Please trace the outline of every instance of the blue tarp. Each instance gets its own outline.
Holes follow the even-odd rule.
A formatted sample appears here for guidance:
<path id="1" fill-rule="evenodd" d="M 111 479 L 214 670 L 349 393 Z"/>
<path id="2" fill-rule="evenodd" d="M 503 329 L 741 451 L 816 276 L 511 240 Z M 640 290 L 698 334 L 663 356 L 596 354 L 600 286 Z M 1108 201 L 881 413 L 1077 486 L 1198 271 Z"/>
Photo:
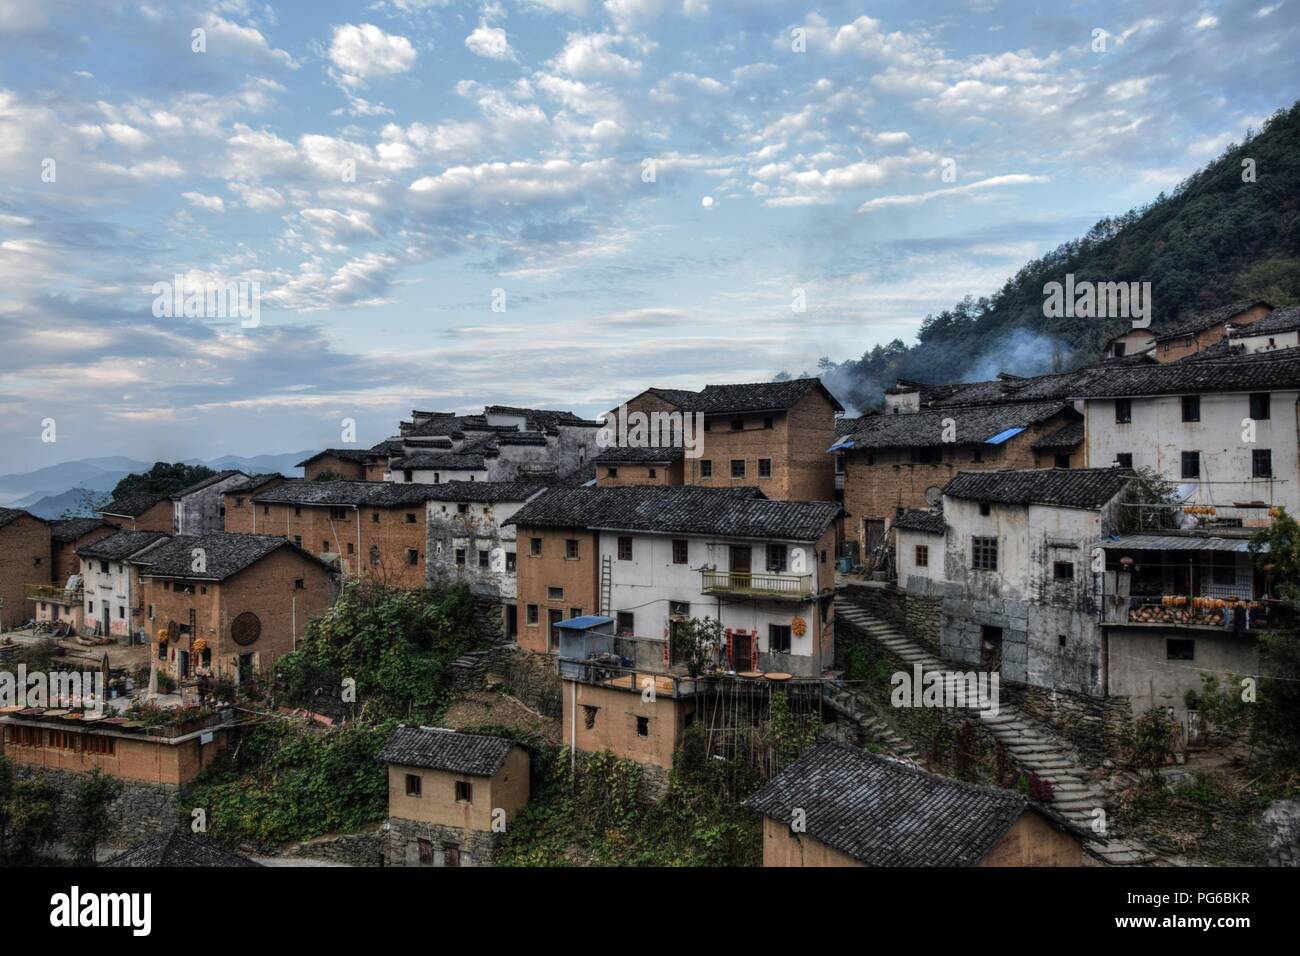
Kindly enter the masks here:
<path id="1" fill-rule="evenodd" d="M 991 437 L 985 439 L 985 443 L 996 445 L 1001 444 L 1024 431 L 1024 427 L 1015 427 L 1003 431 Z"/>
<path id="2" fill-rule="evenodd" d="M 600 615 L 586 615 L 564 621 L 556 622 L 554 626 L 562 628 L 569 628 L 577 630 L 586 630 L 600 625 L 613 623 L 613 619 L 609 617 Z"/>
<path id="3" fill-rule="evenodd" d="M 853 440 L 844 440 L 830 447 L 827 451 L 828 453 L 837 451 L 838 450 L 847 449 L 855 447 Z"/>

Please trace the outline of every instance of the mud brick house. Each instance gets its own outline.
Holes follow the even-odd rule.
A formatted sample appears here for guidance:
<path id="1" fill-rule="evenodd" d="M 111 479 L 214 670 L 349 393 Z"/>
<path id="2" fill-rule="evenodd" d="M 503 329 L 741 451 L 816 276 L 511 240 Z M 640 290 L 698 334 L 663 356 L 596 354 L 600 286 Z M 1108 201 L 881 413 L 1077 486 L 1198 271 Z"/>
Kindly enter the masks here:
<path id="1" fill-rule="evenodd" d="M 680 486 L 684 484 L 686 462 L 683 448 L 677 447 L 642 448 L 610 446 L 599 450 L 593 462 L 597 487 L 614 487 L 632 485 Z"/>
<path id="2" fill-rule="evenodd" d="M 27 707 L 19 712 L 0 715 L 0 730 L 3 734 L 5 757 L 17 763 L 50 771 L 84 773 L 97 770 L 122 780 L 174 788 L 189 784 L 227 748 L 229 732 L 234 722 L 229 715 L 216 714 L 148 732 L 143 727 L 130 725 L 126 718 L 86 714 L 73 721 L 64 717 L 69 711 Z"/>
<path id="3" fill-rule="evenodd" d="M 1087 458 L 1093 466 L 1148 467 L 1185 490 L 1188 504 L 1216 508 L 1216 517 L 1258 527 L 1269 523 L 1268 508 L 1282 505 L 1292 514 L 1300 513 L 1300 448 L 1297 444 L 1297 402 L 1300 398 L 1300 354 L 1290 349 L 1219 357 L 1193 357 L 1169 364 L 1096 369 L 1080 379 L 1072 390 L 1085 409 Z"/>
<path id="4" fill-rule="evenodd" d="M 331 476 L 339 479 L 361 481 L 382 481 L 388 467 L 389 451 L 384 442 L 370 449 L 354 449 L 340 448 L 326 449 L 295 465 L 304 469 L 304 478 L 309 481 Z"/>
<path id="5" fill-rule="evenodd" d="M 1228 336 L 1229 330 L 1251 325 L 1267 316 L 1274 308 L 1270 303 L 1256 300 L 1235 302 L 1215 309 L 1196 312 L 1181 320 L 1171 328 L 1155 336 L 1153 356 L 1161 363 L 1175 362 L 1201 351 L 1222 341 Z"/>
<path id="6" fill-rule="evenodd" d="M 1089 837 L 1049 809 L 1029 802 L 1017 793 L 947 779 L 891 759 L 832 742 L 818 744 L 760 789 L 746 804 L 763 815 L 763 863 L 764 867 L 857 866 L 1072 866 L 1083 866 L 1083 844 Z"/>
<path id="7" fill-rule="evenodd" d="M 1155 344 L 1155 334 L 1150 328 L 1128 328 L 1108 339 L 1104 348 L 1103 354 L 1106 359 L 1122 359 L 1149 352 Z"/>
<path id="8" fill-rule="evenodd" d="M 1245 354 L 1300 348 L 1300 307 L 1274 309 L 1264 318 L 1244 327 L 1230 329 L 1227 341 L 1230 345 Z"/>
<path id="9" fill-rule="evenodd" d="M 1075 426 L 1082 418 L 1069 401 L 1057 400 L 1036 402 L 997 402 L 980 405 L 929 406 L 917 411 L 863 417 L 852 431 L 841 437 L 828 450 L 843 457 L 843 502 L 846 513 L 845 539 L 858 545 L 864 558 L 885 542 L 885 533 L 899 515 L 908 510 L 926 510 L 938 503 L 944 485 L 960 471 L 1039 467 L 1045 454 L 1067 456 L 1069 465 L 1081 464 L 1080 457 L 1066 442 L 1077 436 L 1082 442 L 1082 433 Z"/>
<path id="10" fill-rule="evenodd" d="M 292 651 L 311 618 L 324 613 L 333 603 L 337 590 L 332 566 L 282 538 L 274 535 L 213 532 L 199 536 L 179 536 L 130 560 L 139 567 L 156 669 L 178 680 L 193 676 L 198 668 L 210 670 L 213 676 L 238 679 L 240 675 L 269 668 L 279 656 Z"/>
<path id="11" fill-rule="evenodd" d="M 115 499 L 100 509 L 100 517 L 125 530 L 156 531 L 171 533 L 175 530 L 175 505 L 167 494 L 151 492 L 133 492 Z"/>
<path id="12" fill-rule="evenodd" d="M 84 543 L 90 543 L 116 532 L 116 528 L 99 518 L 72 518 L 50 521 L 52 580 L 48 583 L 42 581 L 29 584 L 26 593 L 34 608 L 34 616 L 37 621 L 65 626 L 72 633 L 78 633 L 83 625 L 83 590 L 79 561 L 74 549 Z"/>
<path id="13" fill-rule="evenodd" d="M 52 542 L 50 525 L 46 521 L 20 509 L 0 508 L 0 631 L 23 626 L 34 617 L 34 605 L 27 595 L 27 586 L 34 584 L 52 584 Z"/>
<path id="14" fill-rule="evenodd" d="M 76 553 L 78 548 L 114 534 L 119 530 L 116 526 L 97 517 L 85 517 L 53 520 L 49 522 L 52 542 L 52 581 L 57 584 L 65 583 L 70 576 L 81 574 L 80 561 Z"/>
<path id="15" fill-rule="evenodd" d="M 80 546 L 76 552 L 82 577 L 83 599 L 81 626 L 93 634 L 118 636 L 127 643 L 148 643 L 143 587 L 140 580 L 140 567 L 131 561 L 172 538 L 170 534 L 156 531 L 119 531 L 108 536 Z"/>
<path id="16" fill-rule="evenodd" d="M 270 490 L 289 480 L 279 473 L 252 476 L 228 486 L 222 491 L 223 525 L 221 529 L 230 532 L 255 533 L 255 507 L 252 500 L 256 494 Z"/>
<path id="17" fill-rule="evenodd" d="M 536 652 L 558 650 L 560 621 L 595 613 L 613 618 L 618 635 L 656 641 L 663 665 L 677 663 L 672 637 L 677 622 L 693 617 L 717 618 L 725 631 L 727 661 L 737 671 L 778 671 L 817 677 L 833 657 L 833 564 L 840 507 L 832 502 L 770 501 L 753 489 L 634 487 L 555 489 L 528 503 L 512 517 L 522 546 L 519 561 L 519 645 Z"/>
<path id="18" fill-rule="evenodd" d="M 501 606 L 502 634 L 512 641 L 516 634 L 517 555 L 515 527 L 506 522 L 528 501 L 543 493 L 548 486 L 530 482 L 449 482 L 430 490 L 427 502 L 427 576 L 430 583 L 441 581 L 466 583 L 474 595 Z"/>
<path id="19" fill-rule="evenodd" d="M 247 481 L 249 476 L 237 470 L 225 470 L 195 483 L 171 495 L 174 508 L 174 524 L 172 529 L 175 533 L 192 535 L 224 530 L 224 491 L 228 488 Z"/>
<path id="20" fill-rule="evenodd" d="M 834 463 L 822 454 L 835 439 L 836 417 L 845 409 L 817 378 L 806 378 L 778 382 L 707 386 L 699 392 L 677 389 L 649 388 L 610 413 L 606 420 L 616 424 L 621 412 L 691 416 L 702 415 L 704 433 L 694 436 L 703 443 L 698 457 L 681 456 L 682 484 L 716 488 L 755 486 L 773 500 L 829 501 L 835 497 Z M 614 457 L 611 447 L 601 450 L 596 480 L 601 484 L 624 484 L 642 476 L 648 484 L 660 484 L 658 463 L 646 462 L 647 468 L 637 467 L 633 458 L 626 470 Z M 648 474 L 648 467 L 656 468 L 654 477 Z"/>
<path id="21" fill-rule="evenodd" d="M 336 562 L 346 575 L 365 575 L 399 587 L 417 588 L 425 586 L 428 533 L 426 501 L 437 492 L 433 485 L 353 481 L 287 481 L 266 491 L 252 494 L 253 530 L 260 535 L 279 535 L 328 562 Z"/>
<path id="22" fill-rule="evenodd" d="M 402 726 L 396 730 L 379 757 L 388 766 L 389 818 L 385 835 L 385 864 L 392 866 L 490 866 L 502 834 L 529 799 L 529 753 L 508 739 L 462 733 L 450 729 Z"/>

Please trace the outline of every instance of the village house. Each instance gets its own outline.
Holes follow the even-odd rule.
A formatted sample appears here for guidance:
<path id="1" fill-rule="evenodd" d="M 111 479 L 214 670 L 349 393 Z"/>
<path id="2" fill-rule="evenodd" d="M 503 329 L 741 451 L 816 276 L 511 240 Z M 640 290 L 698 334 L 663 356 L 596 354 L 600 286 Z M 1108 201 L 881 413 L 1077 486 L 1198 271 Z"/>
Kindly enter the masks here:
<path id="1" fill-rule="evenodd" d="M 0 631 L 21 627 L 34 617 L 35 606 L 27 593 L 28 586 L 37 583 L 44 585 L 52 584 L 51 563 L 52 546 L 50 525 L 46 521 L 20 509 L 0 508 Z"/>
<path id="2" fill-rule="evenodd" d="M 1032 803 L 1016 792 L 975 785 L 935 775 L 898 761 L 834 742 L 821 742 L 776 776 L 746 802 L 763 817 L 763 863 L 764 867 L 941 866 L 1010 867 L 1083 866 L 1083 844 L 1089 837 L 1048 808 Z"/>
<path id="3" fill-rule="evenodd" d="M 519 560 L 519 646 L 541 653 L 558 650 L 560 621 L 595 613 L 613 617 L 618 635 L 659 641 L 663 665 L 679 663 L 672 641 L 675 623 L 694 617 L 718 619 L 726 639 L 725 656 L 735 671 L 779 671 L 802 676 L 819 676 L 833 657 L 833 565 L 840 508 L 832 502 L 770 501 L 754 490 L 644 487 L 555 488 L 523 507 L 512 517 L 521 543 L 528 542 Z"/>
<path id="4" fill-rule="evenodd" d="M 996 402 L 980 405 L 928 406 L 917 410 L 862 417 L 851 432 L 838 438 L 828 450 L 843 457 L 843 504 L 846 512 L 845 539 L 861 549 L 860 560 L 868 560 L 886 540 L 886 533 L 897 517 L 907 510 L 925 510 L 938 503 L 943 488 L 957 472 L 1050 466 L 1076 467 L 1082 464 L 1083 430 L 1077 426 L 1082 418 L 1069 401 L 1059 400 L 1031 402 Z"/>
<path id="5" fill-rule="evenodd" d="M 384 473 L 388 470 L 389 450 L 384 442 L 369 449 L 332 448 L 324 450 L 296 464 L 304 470 L 304 478 L 309 481 L 322 480 L 329 478 L 359 481 L 382 481 Z"/>
<path id="6" fill-rule="evenodd" d="M 942 491 L 942 535 L 934 518 L 906 515 L 898 535 L 900 587 L 908 591 L 942 596 L 939 642 L 941 655 L 1015 682 L 1100 696 L 1108 694 L 1103 632 L 1098 620 L 1101 610 L 1092 553 L 1094 542 L 1118 529 L 1122 495 L 1132 475 L 1118 468 L 958 473 Z"/>
<path id="7" fill-rule="evenodd" d="M 509 740 L 440 728 L 400 726 L 379 755 L 388 768 L 389 819 L 385 829 L 385 863 L 390 866 L 490 866 L 503 834 L 530 797 L 528 751 Z"/>
<path id="8" fill-rule="evenodd" d="M 228 485 L 222 492 L 223 526 L 220 530 L 243 533 L 255 533 L 255 507 L 252 499 L 256 494 L 270 490 L 287 481 L 301 479 L 289 479 L 277 473 L 250 476 L 243 481 Z"/>
<path id="9" fill-rule="evenodd" d="M 3 756 L 16 763 L 49 771 L 84 773 L 96 770 L 124 781 L 161 785 L 171 790 L 190 783 L 228 749 L 228 736 L 233 724 L 233 714 L 209 714 L 149 731 L 124 717 L 88 711 L 68 720 L 68 709 L 32 707 L 0 715 L 0 729 L 4 741 Z"/>
<path id="10" fill-rule="evenodd" d="M 224 530 L 224 490 L 247 481 L 249 476 L 237 470 L 225 470 L 192 484 L 171 495 L 174 511 L 173 533 L 192 535 Z"/>
<path id="11" fill-rule="evenodd" d="M 435 490 L 432 485 L 341 481 L 288 481 L 251 496 L 254 533 L 281 536 L 328 562 L 336 563 L 346 576 L 365 576 L 395 586 L 411 588 L 425 587 L 428 532 L 426 503 Z"/>
<path id="12" fill-rule="evenodd" d="M 76 553 L 78 548 L 118 532 L 118 527 L 97 517 L 80 517 L 53 520 L 49 522 L 52 542 L 52 580 L 56 583 L 66 582 L 68 578 L 81 573 L 80 560 Z"/>
<path id="13" fill-rule="evenodd" d="M 158 531 L 120 531 L 81 546 L 77 551 L 84 596 L 81 625 L 92 634 L 118 637 L 127 643 L 144 644 L 149 642 L 146 624 L 144 594 L 140 579 L 140 568 L 131 561 L 170 539 L 171 535 Z"/>
<path id="14" fill-rule="evenodd" d="M 212 532 L 199 536 L 178 536 L 129 560 L 139 567 L 156 671 L 180 682 L 204 672 L 218 678 L 238 679 L 251 672 L 264 672 L 281 656 L 293 650 L 311 618 L 321 615 L 333 604 L 337 590 L 331 566 L 277 535 Z"/>
<path id="15" fill-rule="evenodd" d="M 28 584 L 26 593 L 34 608 L 35 621 L 55 625 L 59 633 L 79 633 L 83 623 L 83 589 L 79 562 L 74 549 L 84 543 L 89 543 L 116 532 L 116 528 L 99 518 L 71 518 L 49 521 L 51 540 L 51 581 Z"/>
<path id="16" fill-rule="evenodd" d="M 1275 309 L 1262 319 L 1243 327 L 1229 329 L 1227 341 L 1230 346 L 1246 354 L 1296 348 L 1300 346 L 1300 307 Z"/>
<path id="17" fill-rule="evenodd" d="M 684 449 L 680 447 L 629 447 L 609 446 L 598 451 L 593 463 L 595 470 L 595 482 L 597 487 L 615 487 L 627 485 L 678 486 L 685 484 L 685 458 Z"/>
<path id="18" fill-rule="evenodd" d="M 450 482 L 431 489 L 426 503 L 428 536 L 426 565 L 429 583 L 442 582 L 466 583 L 474 595 L 502 605 L 502 634 L 508 641 L 516 638 L 517 559 L 515 526 L 506 523 L 525 503 L 544 492 L 547 486 L 528 482 Z"/>
<path id="19" fill-rule="evenodd" d="M 98 510 L 101 517 L 124 530 L 174 532 L 176 520 L 176 508 L 169 495 L 155 492 L 131 492 L 115 499 Z"/>
<path id="20" fill-rule="evenodd" d="M 1227 337 L 1230 329 L 1236 329 L 1253 324 L 1268 315 L 1274 308 L 1271 304 L 1257 300 L 1236 302 L 1218 308 L 1192 313 L 1172 327 L 1155 336 L 1153 356 L 1161 363 L 1176 362 L 1216 344 Z"/>
<path id="21" fill-rule="evenodd" d="M 1155 343 L 1155 332 L 1148 328 L 1129 328 L 1107 339 L 1104 349 L 1103 354 L 1106 359 L 1122 359 L 1145 353 L 1152 349 Z"/>
<path id="22" fill-rule="evenodd" d="M 1230 519 L 1249 527 L 1267 525 L 1270 507 L 1284 506 L 1291 514 L 1300 513 L 1300 449 L 1298 441 L 1297 401 L 1300 397 L 1300 353 L 1282 350 L 1149 366 L 1121 367 L 1096 371 L 1076 386 L 1076 397 L 1085 405 L 1087 461 L 1097 467 L 1149 468 L 1179 487 L 1185 505 L 1213 508 L 1219 521 Z"/>
<path id="23" fill-rule="evenodd" d="M 654 388 L 645 390 L 605 417 L 612 430 L 633 432 L 618 426 L 620 414 L 689 416 L 688 427 L 694 429 L 695 416 L 702 416 L 702 432 L 691 436 L 701 444 L 697 453 L 681 457 L 681 484 L 717 488 L 754 485 L 772 500 L 829 501 L 835 497 L 834 463 L 821 454 L 834 441 L 836 417 L 845 409 L 817 378 L 805 378 L 777 382 L 707 386 L 700 391 Z M 596 473 L 598 484 L 618 485 L 643 477 L 648 484 L 670 483 L 659 478 L 660 463 L 644 461 L 644 469 L 632 459 L 625 465 L 606 447 Z M 652 440 L 672 445 L 672 433 L 661 434 Z M 678 429 L 678 443 L 685 437 Z"/>

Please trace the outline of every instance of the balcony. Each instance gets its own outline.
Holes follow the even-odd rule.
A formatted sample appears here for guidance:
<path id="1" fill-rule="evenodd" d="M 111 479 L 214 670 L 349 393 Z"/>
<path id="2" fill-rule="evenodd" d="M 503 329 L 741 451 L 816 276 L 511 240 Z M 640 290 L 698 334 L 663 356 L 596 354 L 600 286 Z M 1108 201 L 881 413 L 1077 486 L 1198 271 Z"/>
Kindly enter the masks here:
<path id="1" fill-rule="evenodd" d="M 703 569 L 701 592 L 708 594 L 727 594 L 779 600 L 808 601 L 813 597 L 813 578 L 811 574 L 801 575 L 732 571 L 720 571 Z"/>
<path id="2" fill-rule="evenodd" d="M 27 600 L 56 604 L 64 606 L 80 606 L 83 599 L 83 592 L 80 588 L 69 590 L 57 585 L 34 584 L 25 586 L 25 596 Z"/>
<path id="3" fill-rule="evenodd" d="M 1137 627 L 1190 628 L 1251 632 L 1265 629 L 1269 625 L 1271 602 L 1251 597 L 1246 594 L 1220 597 L 1191 597 L 1178 595 L 1156 596 L 1110 597 L 1105 604 L 1102 623 Z"/>

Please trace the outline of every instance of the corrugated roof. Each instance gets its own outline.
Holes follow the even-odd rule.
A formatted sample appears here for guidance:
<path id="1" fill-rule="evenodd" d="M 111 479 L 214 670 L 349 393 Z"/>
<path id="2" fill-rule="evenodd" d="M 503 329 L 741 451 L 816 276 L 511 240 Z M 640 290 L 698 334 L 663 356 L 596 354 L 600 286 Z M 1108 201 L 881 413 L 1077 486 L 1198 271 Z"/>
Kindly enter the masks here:
<path id="1" fill-rule="evenodd" d="M 1222 537 L 1209 532 L 1191 534 L 1135 534 L 1101 539 L 1098 543 L 1101 548 L 1112 550 L 1154 550 L 1211 551 L 1249 553 L 1249 537 Z"/>

